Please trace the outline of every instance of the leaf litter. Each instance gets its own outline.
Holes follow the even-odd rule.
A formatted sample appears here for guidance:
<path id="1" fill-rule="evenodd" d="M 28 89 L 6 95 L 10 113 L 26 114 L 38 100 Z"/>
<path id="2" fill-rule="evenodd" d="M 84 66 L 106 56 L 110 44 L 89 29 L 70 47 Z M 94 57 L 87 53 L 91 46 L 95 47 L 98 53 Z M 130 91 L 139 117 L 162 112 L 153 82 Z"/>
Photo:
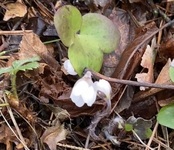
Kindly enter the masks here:
<path id="1" fill-rule="evenodd" d="M 97 0 L 89 2 L 81 0 L 66 1 L 62 0 L 57 8 L 55 1 L 46 2 L 45 1 L 33 1 L 17 1 L 12 3 L 11 1 L 2 1 L 0 5 L 1 18 L 0 27 L 0 49 L 2 53 L 0 55 L 0 66 L 1 72 L 6 67 L 11 67 L 14 61 L 28 59 L 36 55 L 41 58 L 38 68 L 26 71 L 21 70 L 17 73 L 16 84 L 17 91 L 19 98 L 19 105 L 14 105 L 14 98 L 11 94 L 11 86 L 9 72 L 1 74 L 0 79 L 0 87 L 1 113 L 5 118 L 1 117 L 1 123 L 0 130 L 2 134 L 1 141 L 3 149 L 49 149 L 53 150 L 66 148 L 75 149 L 152 149 L 158 147 L 162 148 L 173 149 L 174 145 L 172 141 L 173 130 L 167 130 L 168 139 L 161 131 L 160 127 L 153 128 L 157 121 L 156 116 L 160 107 L 164 105 L 169 104 L 173 101 L 173 94 L 172 90 L 160 88 L 155 88 L 155 84 L 173 85 L 169 75 L 169 70 L 173 56 L 173 27 L 168 25 L 161 30 L 162 35 L 158 35 L 161 23 L 164 25 L 172 19 L 173 15 L 173 3 L 156 1 L 147 3 L 144 1 L 113 1 Z M 121 37 L 119 47 L 109 54 L 104 54 L 103 64 L 100 73 L 113 78 L 127 81 L 129 80 L 136 81 L 136 74 L 149 70 L 145 75 L 147 80 L 137 81 L 154 83 L 154 87 L 140 91 L 139 87 L 115 83 L 111 83 L 112 87 L 111 109 L 107 109 L 106 103 L 99 97 L 92 107 L 85 105 L 82 107 L 76 107 L 70 99 L 70 95 L 74 84 L 80 78 L 76 76 L 65 75 L 61 69 L 63 61 L 68 56 L 67 47 L 60 40 L 55 42 L 59 35 L 55 37 L 55 29 L 53 23 L 54 10 L 66 4 L 76 6 L 82 14 L 93 12 L 107 16 L 119 30 Z M 24 140 L 20 139 L 19 133 L 14 123 L 15 119 Z M 156 132 L 149 146 L 150 131 Z M 89 128 L 94 136 L 87 141 L 89 133 Z M 128 132 L 125 127 L 127 122 L 132 130 Z M 120 123 L 116 118 L 119 116 L 125 120 Z M 157 40 L 157 44 L 152 46 L 154 36 Z M 156 55 L 151 54 L 155 46 Z M 12 108 L 13 118 L 8 107 Z M 92 80 L 96 80 L 98 77 L 94 75 Z M 40 25 L 34 25 L 35 20 Z M 28 28 L 33 31 L 27 32 Z M 39 19 L 43 20 L 40 23 Z"/>

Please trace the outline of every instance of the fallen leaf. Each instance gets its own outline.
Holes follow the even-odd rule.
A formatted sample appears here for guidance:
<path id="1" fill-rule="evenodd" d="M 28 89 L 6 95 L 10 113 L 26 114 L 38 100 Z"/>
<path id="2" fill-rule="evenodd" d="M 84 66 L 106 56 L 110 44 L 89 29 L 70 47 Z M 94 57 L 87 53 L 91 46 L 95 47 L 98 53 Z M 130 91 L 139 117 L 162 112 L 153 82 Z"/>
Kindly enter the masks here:
<path id="1" fill-rule="evenodd" d="M 37 35 L 32 32 L 30 33 L 24 33 L 23 38 L 22 36 L 22 40 L 20 44 L 20 50 L 18 54 L 19 55 L 19 59 L 23 59 L 31 57 L 38 55 L 44 62 L 50 66 L 56 71 L 60 66 L 56 60 L 53 56 L 53 54 L 49 51 L 48 50 L 44 44 L 42 42 Z"/>
<path id="2" fill-rule="evenodd" d="M 4 124 L 1 124 L 0 129 L 0 135 L 1 133 L 0 139 L 0 143 L 4 143 L 6 145 L 6 149 L 9 150 L 12 148 L 11 144 L 14 143 L 19 144 L 19 141 L 18 140 L 14 134 L 8 126 Z M 15 129 L 13 128 L 12 128 L 15 133 L 16 133 Z"/>
<path id="3" fill-rule="evenodd" d="M 165 85 L 169 84 L 167 85 L 173 84 L 170 78 L 169 74 L 169 70 L 171 62 L 171 61 L 169 58 L 167 62 L 165 65 L 162 69 L 157 78 L 155 82 L 157 84 L 167 84 Z M 134 99 L 133 102 L 136 102 L 141 101 L 141 100 L 146 98 L 159 92 L 164 90 L 165 89 L 155 88 L 151 88 L 151 89 L 145 92 L 140 92 L 134 95 Z"/>
<path id="4" fill-rule="evenodd" d="M 174 45 L 174 38 L 170 38 L 166 39 L 160 46 L 159 51 L 160 58 L 164 58 L 166 60 L 169 58 L 174 58 L 174 53 L 173 49 Z"/>
<path id="5" fill-rule="evenodd" d="M 141 66 L 149 70 L 148 71 L 147 73 L 137 73 L 135 77 L 135 79 L 136 77 L 138 82 L 147 83 L 152 83 L 154 80 L 154 69 L 153 69 L 155 57 L 156 57 L 156 52 L 155 48 L 156 44 L 156 40 L 155 37 L 152 41 L 152 45 L 150 46 L 151 45 L 147 45 L 146 49 L 142 57 Z M 140 87 L 140 90 L 145 90 L 148 88 L 144 87 Z"/>
<path id="6" fill-rule="evenodd" d="M 169 75 L 169 70 L 171 63 L 171 59 L 168 59 L 168 60 L 164 67 L 163 67 L 156 80 L 155 83 L 160 84 L 172 84 L 172 82 Z"/>
<path id="7" fill-rule="evenodd" d="M 57 143 L 61 141 L 66 139 L 66 134 L 67 136 L 68 132 L 64 127 L 64 125 L 59 125 L 51 127 L 50 127 L 46 129 L 41 138 L 42 142 L 46 143 L 49 147 L 51 150 L 56 150 L 56 147 Z"/>
<path id="8" fill-rule="evenodd" d="M 8 3 L 6 6 L 6 10 L 3 20 L 6 21 L 7 21 L 12 18 L 20 17 L 24 17 L 27 12 L 27 8 L 25 4 L 21 3 L 18 1 L 14 2 L 16 3 Z"/>

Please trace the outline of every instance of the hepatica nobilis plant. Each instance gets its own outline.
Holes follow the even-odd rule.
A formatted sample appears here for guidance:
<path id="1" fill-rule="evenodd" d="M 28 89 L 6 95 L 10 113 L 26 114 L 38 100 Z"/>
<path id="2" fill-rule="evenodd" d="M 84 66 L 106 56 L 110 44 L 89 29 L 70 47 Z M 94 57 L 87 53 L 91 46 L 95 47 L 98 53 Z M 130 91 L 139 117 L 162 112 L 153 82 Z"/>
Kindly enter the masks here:
<path id="1" fill-rule="evenodd" d="M 120 36 L 119 32 L 117 28 L 110 19 L 100 14 L 96 13 L 88 13 L 82 16 L 80 12 L 76 7 L 70 5 L 61 6 L 57 11 L 54 16 L 54 21 L 55 27 L 60 38 L 63 44 L 68 47 L 68 60 L 64 62 L 64 67 L 70 75 L 74 75 L 79 74 L 77 75 L 81 76 L 85 68 L 88 68 L 94 71 L 99 72 L 102 66 L 103 60 L 103 55 L 106 53 L 110 53 L 118 47 Z M 76 82 L 72 91 L 71 96 L 72 101 L 78 106 L 81 107 L 85 102 L 90 107 L 95 101 L 96 96 L 94 93 L 100 89 L 101 91 L 100 84 L 104 86 L 109 84 L 107 94 L 104 92 L 105 95 L 110 94 L 109 87 L 110 89 L 110 84 L 104 80 L 100 80 L 94 83 L 91 79 L 91 75 L 88 71 L 84 76 Z M 77 91 L 78 87 L 83 87 L 87 86 L 84 92 Z M 89 99 L 89 103 L 87 102 Z"/>

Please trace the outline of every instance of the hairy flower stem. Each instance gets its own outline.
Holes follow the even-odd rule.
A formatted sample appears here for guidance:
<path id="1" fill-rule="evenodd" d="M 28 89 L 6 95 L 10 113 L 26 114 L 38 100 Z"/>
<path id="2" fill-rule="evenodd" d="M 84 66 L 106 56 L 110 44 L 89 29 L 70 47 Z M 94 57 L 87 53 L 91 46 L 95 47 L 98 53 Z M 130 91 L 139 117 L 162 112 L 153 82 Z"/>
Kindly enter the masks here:
<path id="1" fill-rule="evenodd" d="M 110 115 L 111 109 L 111 101 L 110 99 L 108 100 L 109 99 L 105 100 L 106 102 L 106 108 L 102 111 L 98 111 L 91 122 L 90 126 L 88 128 L 89 132 L 88 135 L 89 133 L 88 137 L 91 137 L 95 140 L 101 140 L 101 139 L 100 137 L 96 135 L 95 130 L 97 126 L 100 121 L 100 120 L 109 115 Z M 90 141 L 86 140 L 85 148 L 87 148 L 87 144 L 88 145 L 87 143 Z"/>
<path id="2" fill-rule="evenodd" d="M 11 82 L 12 88 L 12 92 L 15 98 L 16 103 L 19 103 L 19 100 L 16 87 L 16 73 L 12 74 L 11 75 Z"/>

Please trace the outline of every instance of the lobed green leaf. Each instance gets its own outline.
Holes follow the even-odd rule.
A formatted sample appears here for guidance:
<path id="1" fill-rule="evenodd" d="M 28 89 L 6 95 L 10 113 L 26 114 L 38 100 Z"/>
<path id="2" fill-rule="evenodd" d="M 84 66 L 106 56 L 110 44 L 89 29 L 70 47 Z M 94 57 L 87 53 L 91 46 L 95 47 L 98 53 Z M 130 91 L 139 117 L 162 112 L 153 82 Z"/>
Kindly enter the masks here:
<path id="1" fill-rule="evenodd" d="M 73 6 L 69 5 L 65 5 L 65 6 L 60 7 L 54 16 L 54 24 L 56 29 L 58 33 L 58 35 L 65 46 L 69 47 L 74 41 L 75 34 L 80 30 L 82 22 L 82 18 L 81 14 L 77 8 Z"/>
<path id="2" fill-rule="evenodd" d="M 115 50 L 118 46 L 120 38 L 120 35 L 118 30 L 112 21 L 106 17 L 100 14 L 94 13 L 88 13 L 81 18 L 83 19 L 82 26 L 80 32 L 81 35 L 86 35 L 90 38 L 95 40 L 94 44 L 96 44 L 100 47 L 99 48 L 98 50 L 102 51 L 104 53 L 109 53 Z"/>
<path id="3" fill-rule="evenodd" d="M 86 67 L 98 72 L 100 71 L 102 65 L 103 59 L 103 54 L 102 52 L 97 50 L 98 49 L 98 45 L 92 43 L 96 42 L 91 39 L 88 39 L 88 36 L 82 35 L 77 35 L 75 39 L 74 45 L 73 43 L 69 48 L 68 53 L 68 55 L 70 60 L 75 70 L 78 74 L 80 77 L 82 74 L 82 73 Z"/>
<path id="4" fill-rule="evenodd" d="M 162 108 L 160 110 L 157 116 L 157 120 L 160 124 L 170 128 L 174 129 L 174 104 L 170 104 L 166 106 L 165 106 Z"/>

